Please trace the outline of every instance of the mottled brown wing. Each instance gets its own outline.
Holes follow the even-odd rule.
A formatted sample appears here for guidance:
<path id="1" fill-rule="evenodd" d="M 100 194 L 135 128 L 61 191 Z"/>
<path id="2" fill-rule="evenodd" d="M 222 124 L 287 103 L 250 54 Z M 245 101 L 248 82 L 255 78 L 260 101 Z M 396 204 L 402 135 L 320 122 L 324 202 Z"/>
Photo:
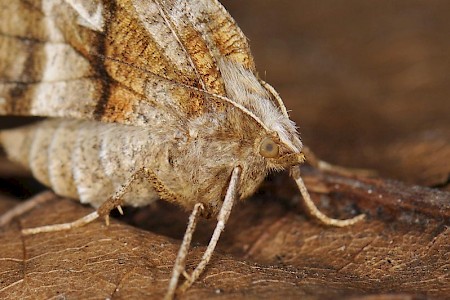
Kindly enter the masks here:
<path id="1" fill-rule="evenodd" d="M 64 117 L 97 120 L 137 125 L 147 125 L 147 119 L 162 111 L 185 116 L 204 112 L 207 94 L 225 95 L 224 83 L 217 65 L 217 57 L 224 57 L 254 72 L 254 65 L 246 38 L 220 3 L 215 0 L 127 0 L 107 1 L 89 0 L 0 0 L 0 114 Z"/>

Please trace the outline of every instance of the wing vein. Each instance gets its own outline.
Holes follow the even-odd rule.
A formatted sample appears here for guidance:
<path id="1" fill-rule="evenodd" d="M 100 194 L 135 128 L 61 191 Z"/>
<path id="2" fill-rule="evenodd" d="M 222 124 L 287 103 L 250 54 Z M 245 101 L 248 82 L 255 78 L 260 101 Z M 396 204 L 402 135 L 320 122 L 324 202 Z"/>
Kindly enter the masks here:
<path id="1" fill-rule="evenodd" d="M 188 51 L 182 42 L 178 34 L 174 28 L 173 24 L 168 18 L 166 13 L 162 7 L 162 6 L 159 0 L 154 0 L 157 5 L 161 15 L 165 22 L 168 27 L 172 33 L 182 49 L 185 53 L 188 60 L 194 70 L 197 77 L 204 91 L 206 88 L 205 84 L 200 75 L 197 68 L 190 55 Z"/>
<path id="2" fill-rule="evenodd" d="M 225 96 L 210 92 L 205 89 L 198 88 L 163 76 L 148 70 L 134 65 L 114 58 L 109 57 L 96 53 L 91 53 L 91 54 L 99 57 L 105 60 L 108 60 L 116 62 L 138 70 L 171 84 L 180 86 L 193 91 L 202 93 L 206 96 L 221 100 L 230 104 L 241 110 L 244 113 L 249 116 L 257 122 L 261 127 L 267 131 L 271 131 L 262 121 L 261 119 L 248 109 L 242 105 L 231 99 Z"/>

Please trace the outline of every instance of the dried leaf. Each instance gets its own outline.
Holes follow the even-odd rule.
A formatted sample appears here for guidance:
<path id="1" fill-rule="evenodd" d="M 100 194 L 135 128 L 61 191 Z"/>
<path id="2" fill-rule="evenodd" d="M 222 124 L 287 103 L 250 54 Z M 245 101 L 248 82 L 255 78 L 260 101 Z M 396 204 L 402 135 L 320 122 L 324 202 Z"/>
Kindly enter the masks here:
<path id="1" fill-rule="evenodd" d="M 377 179 L 358 179 L 308 171 L 306 179 L 310 189 L 328 190 L 328 194 L 314 194 L 324 209 L 334 210 L 340 218 L 350 211 L 361 209 L 368 214 L 368 220 L 350 228 L 325 228 L 303 217 L 284 201 L 270 193 L 271 185 L 265 187 L 266 195 L 262 194 L 235 208 L 220 248 L 204 275 L 183 297 L 187 299 L 223 297 L 232 299 L 299 297 L 304 296 L 314 299 L 396 293 L 412 296 L 427 295 L 431 297 L 444 297 L 450 293 L 450 282 L 448 266 L 450 250 L 449 246 L 450 194 L 425 188 L 405 186 L 397 182 L 390 182 Z M 66 297 L 124 298 L 161 297 L 166 289 L 179 241 L 115 221 L 108 227 L 99 222 L 71 231 L 21 237 L 19 229 L 73 220 L 91 211 L 70 200 L 55 199 L 51 202 L 36 209 L 4 229 L 0 236 L 0 268 L 3 272 L 0 290 L 0 297 L 9 299 L 30 297 L 49 298 L 60 294 Z M 202 246 L 195 247 L 190 254 L 187 267 L 193 267 L 202 254 L 213 221 L 200 223 Z M 150 209 L 147 216 L 154 219 L 153 227 L 158 231 L 158 223 L 165 223 L 164 207 Z M 272 187 L 284 182 L 285 178 L 276 177 Z M 179 217 L 177 226 L 183 227 L 187 219 Z M 347 200 L 354 200 L 359 209 Z"/>

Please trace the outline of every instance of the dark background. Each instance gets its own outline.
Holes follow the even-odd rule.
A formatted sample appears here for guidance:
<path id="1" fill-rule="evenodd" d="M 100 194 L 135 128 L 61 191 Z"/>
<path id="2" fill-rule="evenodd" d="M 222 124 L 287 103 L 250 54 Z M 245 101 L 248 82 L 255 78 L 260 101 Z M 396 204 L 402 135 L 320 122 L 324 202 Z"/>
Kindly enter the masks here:
<path id="1" fill-rule="evenodd" d="M 233 1 L 222 1 L 249 39 L 260 76 L 274 86 L 281 95 L 294 121 L 298 124 L 303 141 L 324 159 L 340 165 L 376 169 L 381 176 L 429 186 L 443 186 L 448 180 L 450 168 L 450 1 L 335 1 L 331 0 L 319 1 L 262 0 Z"/>

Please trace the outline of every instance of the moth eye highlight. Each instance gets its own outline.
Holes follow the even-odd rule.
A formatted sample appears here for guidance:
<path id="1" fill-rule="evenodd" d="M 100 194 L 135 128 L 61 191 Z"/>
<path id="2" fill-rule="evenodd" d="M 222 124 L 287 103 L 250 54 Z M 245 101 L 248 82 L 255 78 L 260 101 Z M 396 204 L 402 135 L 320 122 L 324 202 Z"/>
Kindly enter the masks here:
<path id="1" fill-rule="evenodd" d="M 279 152 L 279 147 L 277 143 L 270 138 L 268 137 L 267 137 L 261 142 L 260 146 L 260 150 L 259 151 L 262 156 L 268 158 L 274 158 L 278 156 Z"/>

